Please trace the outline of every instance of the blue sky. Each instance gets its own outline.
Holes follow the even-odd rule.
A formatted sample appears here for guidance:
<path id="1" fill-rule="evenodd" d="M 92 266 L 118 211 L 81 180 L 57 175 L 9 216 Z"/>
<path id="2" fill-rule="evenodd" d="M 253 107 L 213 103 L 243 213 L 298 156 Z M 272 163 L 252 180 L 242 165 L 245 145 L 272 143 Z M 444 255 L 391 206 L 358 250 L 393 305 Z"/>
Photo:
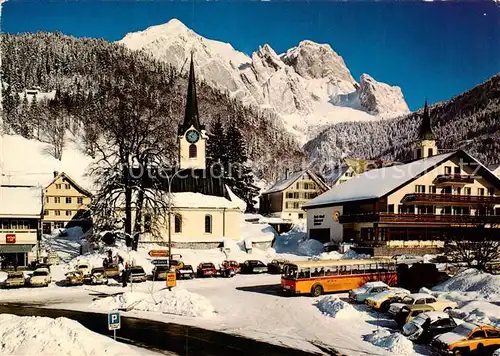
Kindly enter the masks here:
<path id="1" fill-rule="evenodd" d="M 342 56 L 356 79 L 363 73 L 368 73 L 378 80 L 400 86 L 412 111 L 422 106 L 425 95 L 432 102 L 446 100 L 480 83 L 500 71 L 500 7 L 492 1 L 482 2 L 319 2 L 315 1 L 269 2 L 227 1 L 220 2 L 184 1 L 47 1 L 9 0 L 3 7 L 1 23 L 2 31 L 10 33 L 45 31 L 58 31 L 79 37 L 98 37 L 113 41 L 120 39 L 128 32 L 142 30 L 149 26 L 164 23 L 173 18 L 177 18 L 203 36 L 229 42 L 237 49 L 249 54 L 262 44 L 268 43 L 279 53 L 306 39 L 329 44 Z"/>

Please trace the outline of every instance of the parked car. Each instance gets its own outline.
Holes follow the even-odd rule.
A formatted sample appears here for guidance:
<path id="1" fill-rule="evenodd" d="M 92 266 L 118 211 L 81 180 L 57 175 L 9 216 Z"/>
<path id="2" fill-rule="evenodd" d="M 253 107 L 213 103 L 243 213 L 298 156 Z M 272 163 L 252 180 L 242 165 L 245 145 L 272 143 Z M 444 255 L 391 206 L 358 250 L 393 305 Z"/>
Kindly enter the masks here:
<path id="1" fill-rule="evenodd" d="M 4 287 L 8 288 L 19 287 L 25 286 L 26 280 L 23 272 L 12 272 L 8 274 L 7 278 L 4 283 Z"/>
<path id="2" fill-rule="evenodd" d="M 268 268 L 262 261 L 256 260 L 248 260 L 241 264 L 240 265 L 240 273 L 245 274 L 263 273 L 267 273 L 268 272 Z"/>
<path id="3" fill-rule="evenodd" d="M 386 290 L 378 293 L 366 299 L 365 302 L 368 306 L 376 310 L 383 312 L 387 312 L 389 309 L 391 303 L 399 302 L 406 296 L 410 295 L 410 291 L 402 288 L 390 288 Z"/>
<path id="4" fill-rule="evenodd" d="M 232 277 L 236 275 L 238 273 L 240 273 L 240 269 L 239 264 L 237 261 L 230 260 L 227 260 L 223 261 L 220 267 L 219 272 L 220 275 L 226 277 Z"/>
<path id="5" fill-rule="evenodd" d="M 486 325 L 481 326 L 476 324 L 466 322 L 458 326 L 450 332 L 439 335 L 434 338 L 431 344 L 434 354 L 449 355 L 462 356 L 473 352 L 478 355 L 487 355 L 493 353 L 493 351 L 500 347 L 500 329 Z"/>
<path id="6" fill-rule="evenodd" d="M 213 277 L 217 275 L 217 271 L 214 264 L 212 263 L 200 263 L 197 268 L 197 277 Z"/>
<path id="7" fill-rule="evenodd" d="M 167 278 L 167 274 L 169 271 L 169 266 L 167 265 L 158 265 L 154 267 L 152 271 L 152 275 L 154 280 L 166 280 Z"/>
<path id="8" fill-rule="evenodd" d="M 82 272 L 83 276 L 89 275 L 91 274 L 92 266 L 88 263 L 79 263 L 75 269 L 76 270 Z"/>
<path id="9" fill-rule="evenodd" d="M 183 268 L 184 264 L 184 262 L 180 260 L 178 260 L 172 259 L 171 261 L 171 265 L 173 269 L 177 270 Z"/>
<path id="10" fill-rule="evenodd" d="M 349 291 L 349 298 L 353 301 L 357 303 L 364 303 L 366 299 L 372 297 L 381 292 L 388 290 L 390 287 L 383 282 L 379 281 L 375 281 L 373 282 L 368 282 L 358 288 Z"/>
<path id="11" fill-rule="evenodd" d="M 195 277 L 195 273 L 192 266 L 190 265 L 183 265 L 183 267 L 179 269 L 176 270 L 176 278 L 179 279 L 192 279 Z"/>
<path id="12" fill-rule="evenodd" d="M 134 266 L 130 268 L 129 275 L 129 281 L 133 283 L 141 282 L 145 282 L 146 280 L 146 274 L 144 270 L 141 266 Z"/>
<path id="13" fill-rule="evenodd" d="M 49 269 L 45 268 L 37 268 L 32 274 L 29 279 L 29 284 L 32 286 L 47 286 L 52 282 Z"/>
<path id="14" fill-rule="evenodd" d="M 406 324 L 413 320 L 414 318 L 423 313 L 435 311 L 433 307 L 428 305 L 415 304 L 413 305 L 405 305 L 395 316 L 394 314 L 394 319 L 398 325 L 401 328 Z"/>
<path id="15" fill-rule="evenodd" d="M 81 271 L 71 271 L 67 273 L 66 272 L 65 278 L 66 276 L 65 282 L 66 280 L 66 285 L 72 286 L 75 285 L 82 285 L 83 283 L 83 275 Z"/>
<path id="16" fill-rule="evenodd" d="M 492 356 L 500 356 L 500 348 L 496 349 L 493 353 Z"/>
<path id="17" fill-rule="evenodd" d="M 111 263 L 112 264 L 108 264 L 104 269 L 105 276 L 109 279 L 110 278 L 118 278 L 120 275 L 120 270 L 118 265 L 117 264 Z"/>
<path id="18" fill-rule="evenodd" d="M 456 321 L 451 316 L 444 312 L 434 311 L 422 313 L 415 317 L 409 322 L 404 325 L 402 331 L 403 335 L 414 342 L 423 343 L 429 343 L 437 335 L 452 331 L 457 325 Z"/>
<path id="19" fill-rule="evenodd" d="M 424 261 L 423 257 L 419 256 L 409 255 L 403 254 L 399 254 L 397 255 L 393 255 L 391 258 L 395 260 L 396 264 L 408 264 L 423 263 Z"/>
<path id="20" fill-rule="evenodd" d="M 400 311 L 403 306 L 416 304 L 432 306 L 436 311 L 447 311 L 457 307 L 457 303 L 448 300 L 442 299 L 438 299 L 430 294 L 422 293 L 415 293 L 401 299 L 401 302 L 391 304 L 389 309 L 389 313 L 394 316 Z"/>
<path id="21" fill-rule="evenodd" d="M 105 284 L 109 283 L 108 282 L 108 278 L 106 276 L 106 275 L 104 267 L 97 267 L 92 269 L 90 279 L 90 283 L 94 285 Z"/>
<path id="22" fill-rule="evenodd" d="M 268 270 L 269 273 L 274 274 L 281 274 L 282 272 L 282 268 L 285 263 L 289 262 L 289 260 L 285 259 L 275 259 L 271 261 L 271 262 L 267 264 Z"/>

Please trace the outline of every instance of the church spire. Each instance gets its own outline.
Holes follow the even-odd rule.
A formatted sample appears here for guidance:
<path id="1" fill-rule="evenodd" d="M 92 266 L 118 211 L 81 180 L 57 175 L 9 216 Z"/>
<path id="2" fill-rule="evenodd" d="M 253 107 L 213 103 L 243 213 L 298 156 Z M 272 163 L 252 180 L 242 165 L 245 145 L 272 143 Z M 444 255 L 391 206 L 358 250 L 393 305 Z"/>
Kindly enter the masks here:
<path id="1" fill-rule="evenodd" d="M 183 134 L 192 126 L 198 130 L 204 129 L 203 125 L 200 125 L 198 108 L 196 90 L 196 82 L 194 70 L 194 66 L 193 53 L 191 53 L 191 58 L 189 75 L 188 84 L 186 104 L 185 111 L 185 115 L 183 123 L 179 128 L 179 134 Z"/>
<path id="2" fill-rule="evenodd" d="M 419 136 L 420 140 L 436 140 L 435 134 L 433 133 L 431 125 L 431 120 L 427 103 L 427 97 L 425 100 L 424 110 L 421 128 Z"/>

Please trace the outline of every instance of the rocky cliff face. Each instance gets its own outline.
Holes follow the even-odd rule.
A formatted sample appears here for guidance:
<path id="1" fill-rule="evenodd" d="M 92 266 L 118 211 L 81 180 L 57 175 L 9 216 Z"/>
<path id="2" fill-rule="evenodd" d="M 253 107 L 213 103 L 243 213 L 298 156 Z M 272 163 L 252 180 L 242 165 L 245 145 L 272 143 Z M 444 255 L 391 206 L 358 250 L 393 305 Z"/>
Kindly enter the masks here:
<path id="1" fill-rule="evenodd" d="M 343 121 L 360 120 L 370 120 L 378 116 L 391 117 L 409 112 L 400 89 L 376 81 L 367 75 L 362 76 L 359 85 L 353 78 L 342 57 L 335 52 L 329 44 L 319 44 L 308 40 L 300 42 L 298 46 L 290 49 L 280 57 L 267 43 L 249 56 L 236 50 L 229 44 L 204 38 L 191 30 L 179 21 L 174 19 L 165 24 L 151 27 L 143 31 L 128 34 L 118 42 L 133 50 L 141 50 L 182 70 L 187 70 L 186 61 L 194 50 L 198 77 L 215 87 L 227 91 L 230 95 L 246 104 L 257 106 L 264 110 L 269 110 L 281 115 L 290 131 L 314 132 L 311 127 Z M 341 109 L 339 114 L 339 105 L 353 110 Z"/>

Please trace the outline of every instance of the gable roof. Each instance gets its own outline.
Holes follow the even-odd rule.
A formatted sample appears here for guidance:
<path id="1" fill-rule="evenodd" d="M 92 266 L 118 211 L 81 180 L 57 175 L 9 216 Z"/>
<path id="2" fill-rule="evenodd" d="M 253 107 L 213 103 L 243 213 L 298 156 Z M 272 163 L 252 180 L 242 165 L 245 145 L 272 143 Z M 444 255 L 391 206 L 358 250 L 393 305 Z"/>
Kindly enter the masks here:
<path id="1" fill-rule="evenodd" d="M 390 194 L 444 162 L 455 156 L 458 156 L 473 161 L 479 165 L 480 174 L 493 182 L 496 187 L 500 189 L 500 178 L 496 176 L 488 169 L 473 157 L 462 150 L 458 150 L 410 162 L 406 164 L 387 167 L 368 171 L 349 180 L 333 188 L 303 205 L 304 209 L 322 206 L 329 206 L 343 203 L 353 201 L 377 199 Z"/>
<path id="2" fill-rule="evenodd" d="M 92 194 L 87 190 L 82 187 L 74 180 L 68 175 L 66 173 L 62 172 L 56 175 L 53 179 L 45 188 L 46 189 L 53 184 L 56 180 L 60 178 L 64 178 L 71 183 L 74 187 L 76 189 L 81 193 L 87 196 L 92 196 Z"/>
<path id="3" fill-rule="evenodd" d="M 296 181 L 301 178 L 305 173 L 309 174 L 312 180 L 313 180 L 325 189 L 329 189 L 328 188 L 325 183 L 314 173 L 310 170 L 305 170 L 292 173 L 290 177 L 278 181 L 266 191 L 261 194 L 267 194 L 279 192 L 286 190 L 289 187 Z"/>

